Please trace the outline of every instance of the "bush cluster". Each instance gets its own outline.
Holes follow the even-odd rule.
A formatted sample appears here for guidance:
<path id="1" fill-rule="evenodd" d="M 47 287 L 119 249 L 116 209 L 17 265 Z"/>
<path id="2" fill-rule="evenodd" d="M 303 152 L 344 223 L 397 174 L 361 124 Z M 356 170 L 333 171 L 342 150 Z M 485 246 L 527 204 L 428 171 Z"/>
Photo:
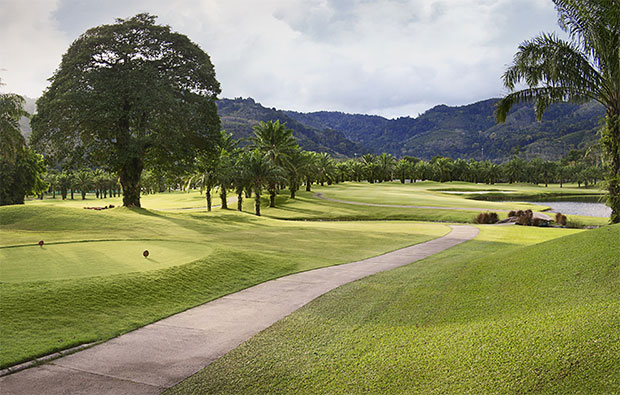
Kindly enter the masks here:
<path id="1" fill-rule="evenodd" d="M 477 224 L 494 224 L 498 222 L 499 220 L 497 213 L 493 212 L 488 212 L 484 213 L 480 213 L 475 217 L 474 222 Z"/>
<path id="2" fill-rule="evenodd" d="M 567 217 L 564 215 L 558 212 L 555 216 L 555 222 L 559 225 L 566 226 L 567 224 Z"/>

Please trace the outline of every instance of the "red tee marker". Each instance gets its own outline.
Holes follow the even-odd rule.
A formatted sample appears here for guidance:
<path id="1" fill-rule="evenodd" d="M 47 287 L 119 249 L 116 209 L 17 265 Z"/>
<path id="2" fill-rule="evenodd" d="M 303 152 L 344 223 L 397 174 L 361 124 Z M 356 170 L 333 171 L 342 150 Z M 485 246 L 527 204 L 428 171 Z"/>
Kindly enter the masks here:
<path id="1" fill-rule="evenodd" d="M 42 241 L 41 239 L 38 243 L 39 246 L 42 247 L 43 247 L 44 243 L 43 239 Z"/>
<path id="2" fill-rule="evenodd" d="M 146 258 L 148 258 L 149 254 L 149 252 L 150 251 L 146 250 L 143 252 L 143 256 Z"/>

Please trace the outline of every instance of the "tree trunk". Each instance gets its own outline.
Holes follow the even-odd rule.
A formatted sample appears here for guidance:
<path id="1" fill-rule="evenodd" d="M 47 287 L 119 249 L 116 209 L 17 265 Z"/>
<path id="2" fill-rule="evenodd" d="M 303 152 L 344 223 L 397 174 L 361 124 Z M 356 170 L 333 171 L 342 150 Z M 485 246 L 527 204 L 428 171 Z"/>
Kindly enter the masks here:
<path id="1" fill-rule="evenodd" d="M 221 209 L 228 209 L 227 202 L 227 192 L 226 188 L 221 187 L 220 191 L 221 205 Z"/>
<path id="2" fill-rule="evenodd" d="M 255 212 L 257 216 L 260 216 L 260 195 L 259 193 L 255 191 Z"/>
<path id="3" fill-rule="evenodd" d="M 206 198 L 207 210 L 210 211 L 211 211 L 212 207 L 212 203 L 211 192 L 210 188 L 207 188 L 205 192 Z"/>
<path id="4" fill-rule="evenodd" d="M 306 182 L 306 191 L 309 192 L 311 191 L 311 185 L 312 183 L 309 177 L 308 179 L 307 177 Z"/>
<path id="5" fill-rule="evenodd" d="M 123 165 L 119 172 L 120 183 L 123 191 L 123 206 L 128 207 L 141 207 L 140 200 L 140 191 L 141 187 L 140 183 L 140 179 L 144 164 L 142 158 L 134 157 L 128 159 Z"/>
<path id="6" fill-rule="evenodd" d="M 290 197 L 291 199 L 295 199 L 296 195 L 296 189 L 295 187 L 291 187 L 290 190 Z"/>
<path id="7" fill-rule="evenodd" d="M 72 187 L 70 190 L 70 196 L 71 200 L 74 200 L 74 191 Z"/>
<path id="8" fill-rule="evenodd" d="M 611 208 L 612 212 L 610 218 L 610 224 L 620 223 L 620 108 L 613 109 L 611 108 L 607 110 L 606 124 L 603 130 L 602 142 L 605 149 L 608 169 L 609 172 L 607 177 L 609 194 L 607 200 L 607 205 Z"/>
<path id="9" fill-rule="evenodd" d="M 81 196 L 82 200 L 85 200 L 86 195 L 86 191 L 85 190 L 81 190 Z"/>
<path id="10" fill-rule="evenodd" d="M 275 186 L 272 190 L 271 187 L 269 191 L 270 195 L 270 206 L 268 206 L 274 208 L 276 207 L 275 204 L 276 193 Z"/>
<path id="11" fill-rule="evenodd" d="M 237 194 L 237 207 L 238 211 L 242 212 L 243 202 L 243 191 Z"/>

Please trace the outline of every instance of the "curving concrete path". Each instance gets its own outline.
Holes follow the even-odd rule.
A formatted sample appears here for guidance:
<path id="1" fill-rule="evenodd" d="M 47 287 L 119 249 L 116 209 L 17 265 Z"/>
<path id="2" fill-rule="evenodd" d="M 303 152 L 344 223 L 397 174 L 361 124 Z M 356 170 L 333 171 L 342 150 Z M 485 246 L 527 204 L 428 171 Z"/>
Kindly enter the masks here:
<path id="1" fill-rule="evenodd" d="M 375 257 L 356 262 L 298 273 L 263 283 L 172 316 L 88 349 L 52 361 L 46 364 L 20 371 L 0 378 L 0 394 L 157 394 L 192 375 L 239 345 L 243 342 L 322 294 L 342 285 L 381 271 L 389 270 L 422 259 L 473 238 L 479 233 L 478 228 L 466 225 L 454 225 L 450 233 L 442 237 Z"/>

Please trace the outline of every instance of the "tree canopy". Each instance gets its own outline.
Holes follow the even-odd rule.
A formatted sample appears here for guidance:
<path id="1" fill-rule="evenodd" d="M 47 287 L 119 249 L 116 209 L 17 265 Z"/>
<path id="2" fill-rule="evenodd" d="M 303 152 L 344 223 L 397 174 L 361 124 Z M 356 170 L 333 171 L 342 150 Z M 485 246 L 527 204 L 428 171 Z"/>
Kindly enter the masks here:
<path id="1" fill-rule="evenodd" d="M 220 123 L 215 102 L 220 89 L 210 58 L 201 48 L 184 35 L 172 32 L 170 27 L 155 24 L 156 17 L 148 14 L 139 14 L 129 19 L 117 19 L 116 23 L 91 28 L 74 41 L 62 58 L 61 64 L 50 80 L 51 84 L 37 102 L 38 113 L 33 118 L 31 144 L 55 162 L 70 165 L 85 164 L 102 167 L 118 174 L 123 190 L 123 202 L 125 206 L 140 206 L 140 174 L 144 168 L 181 168 L 196 156 L 197 151 L 212 149 L 219 138 Z"/>
<path id="2" fill-rule="evenodd" d="M 41 156 L 37 154 L 28 148 L 19 128 L 19 121 L 21 117 L 30 115 L 24 110 L 24 98 L 18 95 L 9 93 L 0 95 L 0 205 L 23 204 L 25 195 L 39 193 L 48 187 L 43 179 L 46 169 Z"/>
<path id="3" fill-rule="evenodd" d="M 513 105 L 523 102 L 535 101 L 536 116 L 540 119 L 547 108 L 553 103 L 567 101 L 581 103 L 593 100 L 602 104 L 606 110 L 606 123 L 602 131 L 602 142 L 606 152 L 609 173 L 607 179 L 609 193 L 608 204 L 612 208 L 611 223 L 620 223 L 620 5 L 617 0 L 553 0 L 559 15 L 559 26 L 570 35 L 571 41 L 565 41 L 552 34 L 544 34 L 521 44 L 512 64 L 503 76 L 505 86 L 512 91 L 497 104 L 496 116 L 499 121 L 504 122 Z M 518 84 L 523 82 L 529 85 L 526 89 L 515 91 Z"/>

